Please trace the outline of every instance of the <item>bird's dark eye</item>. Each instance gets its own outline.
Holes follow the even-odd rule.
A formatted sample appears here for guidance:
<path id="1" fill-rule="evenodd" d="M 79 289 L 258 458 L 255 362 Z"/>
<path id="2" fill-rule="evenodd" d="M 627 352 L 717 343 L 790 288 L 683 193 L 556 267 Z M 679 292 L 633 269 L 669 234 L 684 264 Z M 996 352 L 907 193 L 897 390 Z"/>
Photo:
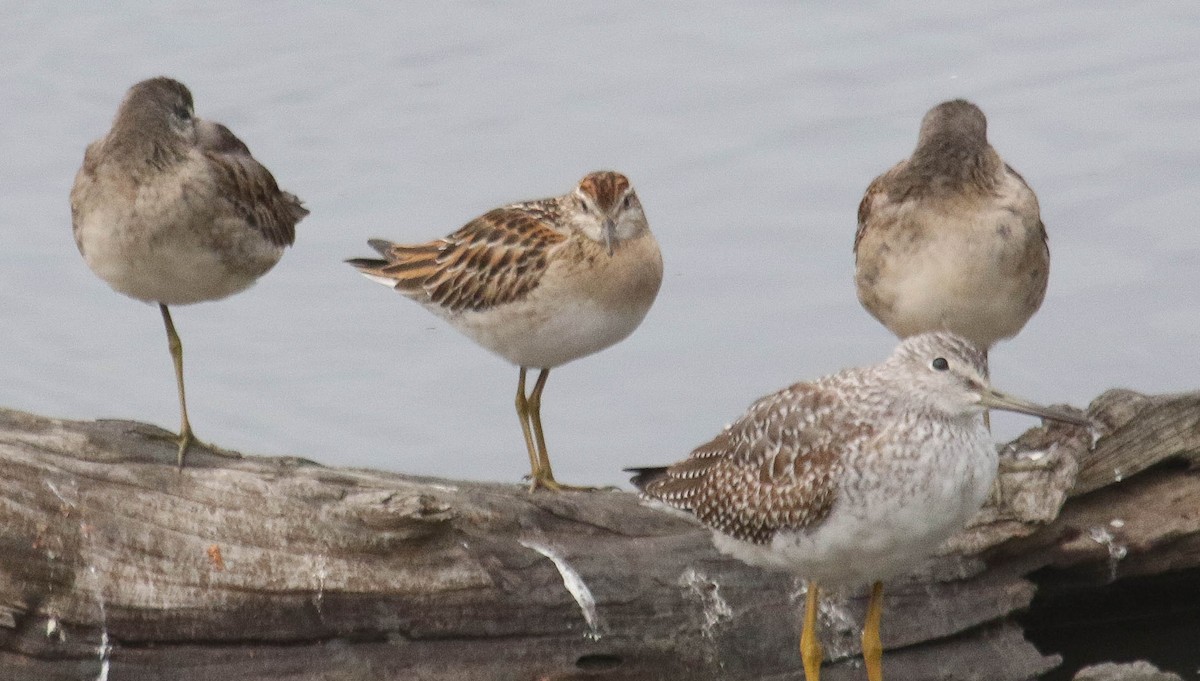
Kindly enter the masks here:
<path id="1" fill-rule="evenodd" d="M 632 195 L 630 194 L 625 196 L 622 207 L 627 210 L 631 207 L 632 203 Z"/>
<path id="2" fill-rule="evenodd" d="M 944 357 L 938 357 L 933 360 L 931 364 L 932 368 L 938 371 L 947 371 L 949 368 L 949 363 Z"/>
<path id="3" fill-rule="evenodd" d="M 179 117 L 181 120 L 188 121 L 191 117 L 191 113 L 188 107 L 184 105 L 177 105 L 174 111 L 175 115 Z"/>

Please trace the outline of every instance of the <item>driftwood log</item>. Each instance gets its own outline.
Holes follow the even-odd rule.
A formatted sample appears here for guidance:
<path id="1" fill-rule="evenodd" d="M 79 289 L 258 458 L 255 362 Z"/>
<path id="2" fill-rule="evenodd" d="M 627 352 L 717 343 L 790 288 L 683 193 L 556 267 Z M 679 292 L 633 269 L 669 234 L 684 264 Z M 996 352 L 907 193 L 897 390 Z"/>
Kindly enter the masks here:
<path id="1" fill-rule="evenodd" d="M 801 679 L 797 641 L 801 583 L 790 576 L 759 571 L 716 554 L 705 529 L 647 506 L 627 492 L 529 494 L 522 486 L 423 479 L 370 471 L 333 469 L 295 458 L 219 458 L 194 447 L 185 471 L 174 467 L 175 447 L 158 428 L 126 421 L 70 422 L 0 409 L 0 678 L 6 681 L 196 679 L 282 680 L 671 679 Z M 1190 467 L 1200 455 L 1200 393 L 1152 397 L 1110 390 L 1089 407 L 1095 431 L 1059 426 L 1037 427 L 1002 448 L 1002 473 L 992 499 L 974 523 L 921 572 L 886 590 L 883 640 L 888 679 L 1022 680 L 1039 676 L 1068 679 L 1083 664 L 1144 658 L 1190 677 L 1200 664 L 1200 478 Z M 829 599 L 821 621 L 829 681 L 866 678 L 856 656 L 864 593 Z"/>

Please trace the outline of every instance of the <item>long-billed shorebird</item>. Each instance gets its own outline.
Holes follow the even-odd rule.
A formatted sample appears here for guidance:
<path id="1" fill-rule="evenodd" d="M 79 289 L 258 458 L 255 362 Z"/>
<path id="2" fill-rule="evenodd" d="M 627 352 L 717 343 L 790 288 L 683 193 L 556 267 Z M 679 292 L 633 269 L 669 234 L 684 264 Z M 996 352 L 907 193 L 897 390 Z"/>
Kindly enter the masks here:
<path id="1" fill-rule="evenodd" d="M 948 331 L 915 335 L 901 342 L 889 358 L 875 366 L 848 369 L 812 382 L 799 383 L 755 402 L 742 417 L 684 460 L 666 468 L 629 469 L 639 474 L 632 480 L 645 496 L 690 513 L 714 531 L 714 544 L 720 551 L 753 565 L 793 572 L 807 579 L 807 598 L 800 648 L 807 680 L 818 681 L 822 652 L 815 633 L 819 588 L 873 585 L 861 642 L 870 681 L 880 681 L 882 648 L 879 631 L 882 608 L 882 581 L 914 569 L 966 523 L 982 505 L 997 474 L 997 452 L 980 416 L 985 408 L 1011 410 L 1086 426 L 1088 420 L 1064 410 L 1042 407 L 994 390 L 986 379 L 983 354 L 973 343 Z"/>
<path id="2" fill-rule="evenodd" d="M 280 189 L 270 172 L 253 158 L 247 146 L 223 125 L 195 117 L 191 92 L 179 81 L 161 77 L 143 81 L 128 89 L 108 134 L 89 145 L 70 194 L 74 239 L 89 268 L 115 290 L 130 297 L 159 305 L 174 365 L 181 416 L 177 461 L 180 468 L 194 436 L 187 416 L 181 344 L 167 307 L 219 299 L 246 289 L 276 264 L 286 247 L 294 243 L 295 225 L 308 213 L 296 196 Z"/>
<path id="3" fill-rule="evenodd" d="M 1049 252 L 1037 198 L 1023 178 L 1003 161 L 987 140 L 987 121 L 981 109 L 961 98 L 936 105 L 924 117 L 914 153 L 871 182 L 860 204 L 854 248 L 858 297 L 864 307 L 900 339 L 926 331 L 948 330 L 965 337 L 986 353 L 996 341 L 1016 335 L 1042 304 L 1048 282 Z"/>
<path id="4" fill-rule="evenodd" d="M 620 173 L 605 171 L 587 174 L 571 192 L 561 196 L 507 205 L 484 214 L 447 237 L 421 244 L 403 245 L 377 239 L 368 242 L 384 257 L 347 260 L 368 278 L 392 288 L 426 307 L 476 342 L 520 367 L 516 406 L 531 465 L 531 488 L 564 489 L 553 476 L 541 422 L 541 397 L 550 370 L 620 342 L 638 327 L 655 299 L 661 283 L 663 268 L 659 247 L 650 230 L 640 202 L 629 180 Z M 526 396 L 526 371 L 540 369 L 535 385 Z"/>

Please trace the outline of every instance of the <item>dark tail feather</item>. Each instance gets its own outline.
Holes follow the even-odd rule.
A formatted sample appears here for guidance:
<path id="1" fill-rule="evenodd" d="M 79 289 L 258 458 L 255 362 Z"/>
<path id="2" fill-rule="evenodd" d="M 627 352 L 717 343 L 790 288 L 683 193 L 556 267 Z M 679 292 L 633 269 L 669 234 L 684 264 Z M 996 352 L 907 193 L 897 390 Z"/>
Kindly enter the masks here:
<path id="1" fill-rule="evenodd" d="M 633 473 L 634 475 L 631 479 L 631 483 L 640 490 L 644 491 L 647 485 L 665 476 L 667 472 L 667 467 L 633 467 L 622 469 L 628 473 Z"/>
<path id="2" fill-rule="evenodd" d="M 394 244 L 388 240 L 375 238 L 377 239 L 368 239 L 368 245 L 377 251 L 381 255 L 387 257 L 389 251 Z"/>
<path id="3" fill-rule="evenodd" d="M 387 257 L 390 250 L 393 245 L 392 242 L 382 239 L 369 239 L 367 243 L 378 252 L 386 258 L 384 259 L 362 258 L 354 258 L 345 260 L 346 263 L 361 270 L 369 270 L 378 269 L 389 264 Z"/>
<path id="4" fill-rule="evenodd" d="M 351 258 L 344 261 L 348 264 L 360 270 L 373 270 L 388 265 L 387 261 L 379 259 L 365 258 Z"/>

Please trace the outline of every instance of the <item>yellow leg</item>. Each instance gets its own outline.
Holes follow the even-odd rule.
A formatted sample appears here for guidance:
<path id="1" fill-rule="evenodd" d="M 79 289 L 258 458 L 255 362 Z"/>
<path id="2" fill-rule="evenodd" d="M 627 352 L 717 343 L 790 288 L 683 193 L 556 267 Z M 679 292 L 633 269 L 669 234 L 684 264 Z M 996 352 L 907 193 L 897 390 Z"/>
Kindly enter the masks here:
<path id="1" fill-rule="evenodd" d="M 542 369 L 529 396 L 528 403 L 529 417 L 537 447 L 538 464 L 539 470 L 535 473 L 531 486 L 531 490 L 541 488 L 556 491 L 570 490 L 577 491 L 587 491 L 597 489 L 592 487 L 566 485 L 556 481 L 553 474 L 545 441 L 540 412 L 542 395 L 550 370 Z"/>
<path id="2" fill-rule="evenodd" d="M 985 348 L 983 352 L 984 364 L 984 378 L 990 379 L 990 370 L 988 366 L 988 352 Z M 985 426 L 990 434 L 991 431 L 990 416 L 990 410 L 985 410 L 983 415 Z"/>
<path id="3" fill-rule="evenodd" d="M 869 681 L 882 681 L 882 646 L 880 638 L 880 624 L 882 612 L 882 583 L 876 581 L 873 585 L 865 619 L 861 642 L 864 661 Z"/>
<path id="4" fill-rule="evenodd" d="M 816 583 L 810 580 L 807 584 L 807 591 L 804 622 L 800 640 L 800 651 L 805 673 L 806 681 L 819 681 L 823 652 L 817 637 L 817 617 L 819 601 L 819 589 Z"/>
<path id="5" fill-rule="evenodd" d="M 531 466 L 531 490 L 537 487 L 537 482 L 540 476 L 540 464 L 531 429 L 529 417 L 529 406 L 525 391 L 525 384 L 527 371 L 525 367 L 520 367 L 518 387 L 515 404 L 524 437 Z"/>
<path id="6" fill-rule="evenodd" d="M 529 407 L 531 423 L 536 441 L 538 461 L 541 472 L 541 481 L 554 484 L 554 478 L 547 451 L 544 434 L 542 427 L 540 413 L 542 393 L 549 374 L 550 369 L 542 369 L 529 396 Z"/>
<path id="7" fill-rule="evenodd" d="M 167 306 L 160 303 L 160 310 L 165 324 L 170 352 L 172 356 L 177 383 L 177 388 L 181 414 L 181 423 L 177 461 L 178 468 L 182 469 L 187 450 L 194 439 L 193 433 L 188 419 L 183 374 L 183 350 L 181 341 L 175 329 Z"/>

